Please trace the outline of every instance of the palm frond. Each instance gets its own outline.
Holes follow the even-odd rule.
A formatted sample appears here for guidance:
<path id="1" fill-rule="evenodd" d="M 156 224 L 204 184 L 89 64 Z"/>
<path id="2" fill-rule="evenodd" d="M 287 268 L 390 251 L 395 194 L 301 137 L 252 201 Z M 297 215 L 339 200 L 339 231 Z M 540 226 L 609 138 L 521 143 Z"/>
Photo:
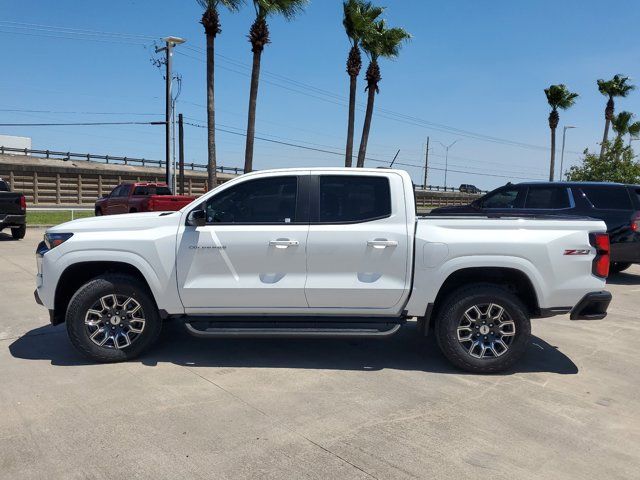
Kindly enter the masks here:
<path id="1" fill-rule="evenodd" d="M 309 0 L 253 0 L 253 1 L 258 17 L 265 18 L 272 15 L 282 15 L 285 19 L 290 20 L 303 11 Z"/>
<path id="2" fill-rule="evenodd" d="M 238 11 L 245 2 L 245 0 L 196 0 L 199 5 L 205 10 L 210 10 L 215 9 L 219 6 L 224 6 L 229 10 L 233 12 Z"/>
<path id="3" fill-rule="evenodd" d="M 374 22 L 384 11 L 384 7 L 375 6 L 372 2 L 368 2 L 361 0 L 347 0 L 343 2 L 343 24 L 346 33 L 353 46 L 357 46 L 361 40 L 373 26 Z"/>
<path id="4" fill-rule="evenodd" d="M 576 100 L 579 96 L 579 94 L 569 91 L 565 84 L 560 84 L 558 85 L 552 85 L 548 88 L 544 90 L 548 102 L 554 111 L 555 110 L 560 109 L 565 110 L 574 105 Z"/>
<path id="5" fill-rule="evenodd" d="M 611 98 L 616 97 L 626 97 L 629 93 L 635 89 L 635 85 L 628 83 L 630 78 L 621 74 L 616 74 L 612 79 L 608 80 L 598 79 L 597 83 L 600 93 Z"/>
<path id="6" fill-rule="evenodd" d="M 640 121 L 636 122 L 635 122 L 628 127 L 628 134 L 630 135 L 631 139 L 635 140 L 640 139 Z"/>
<path id="7" fill-rule="evenodd" d="M 407 31 L 401 28 L 387 28 L 384 19 L 374 23 L 374 27 L 362 40 L 362 45 L 364 50 L 371 59 L 376 59 L 380 57 L 389 58 L 393 58 L 398 56 L 403 43 L 409 40 L 411 36 Z"/>
<path id="8" fill-rule="evenodd" d="M 631 121 L 634 116 L 633 113 L 626 111 L 622 111 L 614 116 L 611 122 L 611 125 L 613 129 L 619 136 L 623 136 L 630 132 Z"/>

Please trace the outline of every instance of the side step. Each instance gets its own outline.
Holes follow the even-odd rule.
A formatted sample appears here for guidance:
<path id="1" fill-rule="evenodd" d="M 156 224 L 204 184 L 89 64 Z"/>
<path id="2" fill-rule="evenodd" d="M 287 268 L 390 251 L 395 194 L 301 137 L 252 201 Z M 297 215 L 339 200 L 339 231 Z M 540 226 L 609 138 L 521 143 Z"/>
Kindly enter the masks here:
<path id="1" fill-rule="evenodd" d="M 271 321 L 267 320 L 253 321 L 236 320 L 232 321 L 204 320 L 189 318 L 185 323 L 186 328 L 189 333 L 197 337 L 216 338 L 258 337 L 263 338 L 288 337 L 312 337 L 316 338 L 329 337 L 383 337 L 395 334 L 401 328 L 401 323 L 396 319 L 392 322 L 346 322 L 322 321 L 298 321 L 294 320 L 280 321 Z"/>

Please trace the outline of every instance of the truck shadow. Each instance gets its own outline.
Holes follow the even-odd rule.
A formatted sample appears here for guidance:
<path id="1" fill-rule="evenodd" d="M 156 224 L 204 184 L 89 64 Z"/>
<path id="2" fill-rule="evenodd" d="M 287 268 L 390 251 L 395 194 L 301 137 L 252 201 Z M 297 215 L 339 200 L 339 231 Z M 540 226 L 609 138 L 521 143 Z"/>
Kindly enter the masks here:
<path id="1" fill-rule="evenodd" d="M 640 275 L 624 272 L 613 274 L 607 278 L 607 285 L 611 284 L 612 285 L 640 285 Z"/>
<path id="2" fill-rule="evenodd" d="M 439 351 L 433 336 L 425 338 L 418 336 L 413 324 L 406 325 L 394 336 L 383 339 L 204 339 L 191 337 L 181 325 L 173 321 L 165 327 L 158 342 L 151 351 L 134 361 L 150 366 L 168 362 L 178 365 L 191 367 L 260 368 L 286 368 L 373 371 L 385 369 L 407 370 L 451 374 L 465 374 L 449 364 Z M 56 327 L 46 326 L 35 329 L 14 341 L 8 348 L 15 358 L 37 360 L 46 360 L 57 366 L 92 365 L 75 350 L 68 340 L 64 324 Z M 508 374 L 527 372 L 545 372 L 561 374 L 578 374 L 578 367 L 556 347 L 533 335 L 531 344 L 525 357 Z"/>
<path id="3" fill-rule="evenodd" d="M 15 241 L 10 233 L 0 232 L 0 242 L 3 241 Z"/>

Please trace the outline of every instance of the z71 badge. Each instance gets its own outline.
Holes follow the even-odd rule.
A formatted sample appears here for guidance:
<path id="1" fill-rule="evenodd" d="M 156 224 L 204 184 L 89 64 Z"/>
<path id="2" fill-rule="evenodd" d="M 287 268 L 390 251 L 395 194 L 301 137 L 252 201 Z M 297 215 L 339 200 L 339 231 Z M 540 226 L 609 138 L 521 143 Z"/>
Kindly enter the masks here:
<path id="1" fill-rule="evenodd" d="M 564 255 L 589 255 L 592 251 L 588 249 L 568 249 L 564 251 Z"/>

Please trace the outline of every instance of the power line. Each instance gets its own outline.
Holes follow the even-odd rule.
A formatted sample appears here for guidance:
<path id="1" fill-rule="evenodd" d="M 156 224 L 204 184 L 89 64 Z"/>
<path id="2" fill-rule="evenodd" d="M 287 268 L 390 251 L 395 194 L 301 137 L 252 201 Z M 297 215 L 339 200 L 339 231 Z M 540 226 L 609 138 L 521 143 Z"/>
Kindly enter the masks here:
<path id="1" fill-rule="evenodd" d="M 141 45 L 145 46 L 156 38 L 148 35 L 132 34 L 113 32 L 104 32 L 47 25 L 5 21 L 0 21 L 0 26 L 5 28 L 24 29 L 39 32 L 31 35 L 70 39 L 84 40 L 105 41 L 113 43 L 124 43 Z M 478 133 L 430 121 L 379 107 L 375 115 L 388 119 L 411 125 L 457 135 L 477 140 L 534 150 L 550 151 L 550 148 Z M 295 86 L 314 92 L 314 94 L 282 85 L 272 81 L 264 81 L 291 91 L 345 107 L 344 97 L 335 93 L 264 70 L 260 72 Z M 237 67 L 249 68 L 248 65 L 225 56 L 218 54 L 219 58 Z M 243 75 L 248 73 L 221 66 L 221 68 Z M 30 34 L 22 31 L 0 31 L 2 33 Z M 203 50 L 189 46 L 190 51 L 202 54 Z M 87 36 L 98 36 L 107 37 L 109 40 L 101 40 L 97 38 L 87 38 Z M 180 54 L 200 61 L 205 61 L 201 58 L 191 57 L 182 51 Z M 49 35 L 50 32 L 68 36 L 61 36 Z M 580 152 L 571 151 L 567 153 L 580 154 Z M 138 43 L 145 39 L 147 43 Z"/>
<path id="2" fill-rule="evenodd" d="M 90 115 L 121 115 L 144 116 L 160 116 L 163 114 L 157 113 L 147 113 L 125 112 L 106 112 L 84 111 L 68 111 L 46 110 L 18 109 L 0 108 L 0 112 L 27 113 L 34 113 L 57 114 L 67 114 Z"/>
<path id="3" fill-rule="evenodd" d="M 339 152 L 313 147 L 261 137 L 259 136 L 255 136 L 256 139 L 281 145 L 334 155 L 344 156 L 344 152 Z M 500 178 L 515 179 L 530 180 L 532 177 L 521 177 L 491 174 L 459 170 L 447 169 L 451 172 Z M 216 127 L 216 130 L 226 133 L 246 137 L 246 133 L 238 132 L 218 127 Z M 424 169 L 423 165 L 412 164 L 401 162 L 397 162 L 394 164 L 410 167 Z M 387 165 L 390 161 L 367 157 L 366 160 Z M 206 129 L 207 126 L 184 121 L 184 124 L 200 128 Z M 445 168 L 429 167 L 432 170 L 444 171 Z"/>
<path id="4" fill-rule="evenodd" d="M 163 121 L 149 122 L 138 122 L 131 121 L 127 122 L 81 122 L 59 123 L 0 123 L 0 127 L 7 127 L 30 126 L 93 126 L 116 125 L 163 125 L 166 123 Z"/>

